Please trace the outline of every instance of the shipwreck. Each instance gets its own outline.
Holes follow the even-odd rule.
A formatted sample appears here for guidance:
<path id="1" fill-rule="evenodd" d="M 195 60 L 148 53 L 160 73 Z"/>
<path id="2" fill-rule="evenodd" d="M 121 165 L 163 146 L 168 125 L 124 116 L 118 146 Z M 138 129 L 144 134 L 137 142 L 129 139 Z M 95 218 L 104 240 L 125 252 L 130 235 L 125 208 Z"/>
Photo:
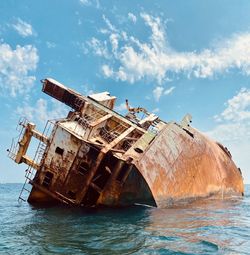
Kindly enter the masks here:
<path id="1" fill-rule="evenodd" d="M 18 199 L 26 201 L 24 193 L 28 192 L 26 196 L 29 203 L 34 204 L 62 203 L 73 206 L 93 207 L 98 206 L 126 206 L 136 204 L 163 207 L 169 206 L 185 201 L 213 196 L 224 197 L 234 195 L 242 196 L 244 191 L 242 174 L 233 161 L 229 150 L 219 143 L 212 140 L 191 126 L 191 115 L 187 114 L 180 123 L 163 121 L 159 117 L 143 108 L 131 108 L 127 100 L 126 103 L 128 112 L 125 117 L 114 111 L 116 97 L 112 96 L 107 92 L 84 96 L 52 79 L 42 80 L 42 91 L 52 97 L 67 105 L 71 108 L 66 118 L 47 122 L 45 129 L 42 133 L 36 130 L 36 125 L 23 118 L 19 123 L 19 136 L 17 140 L 13 140 L 12 145 L 8 152 L 10 158 L 14 160 L 17 164 L 24 163 L 28 165 L 26 172 L 26 179 Z M 39 143 L 34 158 L 28 157 L 27 152 L 33 138 L 38 139 Z M 139 113 L 143 113 L 143 118 L 138 117 Z"/>

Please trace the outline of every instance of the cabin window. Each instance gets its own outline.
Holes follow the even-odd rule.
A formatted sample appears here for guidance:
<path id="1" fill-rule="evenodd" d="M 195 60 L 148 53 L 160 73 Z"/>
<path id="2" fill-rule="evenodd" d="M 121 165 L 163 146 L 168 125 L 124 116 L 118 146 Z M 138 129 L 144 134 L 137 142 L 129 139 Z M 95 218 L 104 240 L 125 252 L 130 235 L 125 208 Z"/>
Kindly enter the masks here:
<path id="1" fill-rule="evenodd" d="M 104 143 L 98 140 L 94 140 L 98 143 L 101 144 L 102 144 Z"/>
<path id="2" fill-rule="evenodd" d="M 89 167 L 88 163 L 84 162 L 81 162 L 78 168 L 78 170 L 81 174 L 85 174 L 89 171 Z"/>
<path id="3" fill-rule="evenodd" d="M 45 173 L 45 175 L 42 185 L 48 188 L 50 185 L 53 177 L 53 173 L 52 173 L 48 171 Z"/>
<path id="4" fill-rule="evenodd" d="M 72 199 L 76 199 L 76 192 L 71 191 L 70 189 L 68 192 L 68 195 L 71 200 Z"/>
<path id="5" fill-rule="evenodd" d="M 193 138 L 194 138 L 194 134 L 192 133 L 188 130 L 184 128 L 183 129 L 187 134 Z"/>
<path id="6" fill-rule="evenodd" d="M 60 155 L 63 155 L 64 149 L 60 148 L 61 147 L 56 147 L 55 152 L 56 153 Z"/>
<path id="7" fill-rule="evenodd" d="M 140 148 L 137 147 L 133 149 L 138 153 L 143 153 L 143 150 Z"/>

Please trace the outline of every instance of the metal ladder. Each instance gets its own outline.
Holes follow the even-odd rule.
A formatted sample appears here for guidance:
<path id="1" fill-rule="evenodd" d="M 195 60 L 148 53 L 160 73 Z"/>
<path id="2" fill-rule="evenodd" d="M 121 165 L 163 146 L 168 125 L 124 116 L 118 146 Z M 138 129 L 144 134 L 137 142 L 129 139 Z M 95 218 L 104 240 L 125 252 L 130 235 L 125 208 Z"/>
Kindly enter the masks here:
<path id="1" fill-rule="evenodd" d="M 8 151 L 8 157 L 14 161 L 18 150 L 19 141 L 20 142 L 23 136 L 25 129 L 25 127 L 28 122 L 27 118 L 21 117 L 18 122 L 16 129 L 19 133 L 17 137 L 13 138 L 11 144 L 10 149 L 6 150 Z"/>
<path id="2" fill-rule="evenodd" d="M 18 200 L 19 203 L 28 201 L 23 197 L 26 197 L 24 192 L 29 193 L 31 192 L 31 186 L 30 184 L 33 179 L 34 179 L 36 171 L 32 166 L 29 166 L 26 170 L 25 177 L 25 181 L 23 185 L 19 195 Z M 33 161 L 38 164 L 40 164 L 44 156 L 47 145 L 41 141 L 40 140 L 36 151 L 34 157 Z M 47 121 L 47 122 L 42 134 L 46 136 L 48 136 L 49 132 L 51 132 L 54 126 L 54 123 L 51 121 Z"/>
<path id="3" fill-rule="evenodd" d="M 24 197 L 24 192 L 30 193 L 31 191 L 31 185 L 28 183 L 34 178 L 34 174 L 35 170 L 33 168 L 29 167 L 28 167 L 25 172 L 26 172 L 25 175 L 25 181 L 23 185 L 18 198 L 18 202 L 20 203 L 23 202 L 21 201 L 26 202 L 26 199 Z"/>

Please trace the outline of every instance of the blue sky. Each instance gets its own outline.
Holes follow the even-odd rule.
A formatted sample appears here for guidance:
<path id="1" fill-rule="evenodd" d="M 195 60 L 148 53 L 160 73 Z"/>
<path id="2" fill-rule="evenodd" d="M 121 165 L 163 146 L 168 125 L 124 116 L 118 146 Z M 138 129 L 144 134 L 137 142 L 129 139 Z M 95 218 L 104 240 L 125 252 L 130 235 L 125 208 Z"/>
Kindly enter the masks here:
<path id="1" fill-rule="evenodd" d="M 142 106 L 154 112 L 167 121 L 173 120 L 180 121 L 187 112 L 193 115 L 193 126 L 226 145 L 231 152 L 235 161 L 242 171 L 246 183 L 250 183 L 250 14 L 250 2 L 246 0 L 201 1 L 197 0 L 181 1 L 110 1 L 92 0 L 16 1 L 0 1 L 0 96 L 1 116 L 0 135 L 1 139 L 0 150 L 0 182 L 23 182 L 25 166 L 17 166 L 7 157 L 6 149 L 10 146 L 11 138 L 17 135 L 15 128 L 20 116 L 25 115 L 41 130 L 48 119 L 66 116 L 67 108 L 42 93 L 40 79 L 51 77 L 84 94 L 105 91 L 109 91 L 117 97 L 117 110 L 124 113 L 124 102 L 127 97 L 133 106 Z"/>

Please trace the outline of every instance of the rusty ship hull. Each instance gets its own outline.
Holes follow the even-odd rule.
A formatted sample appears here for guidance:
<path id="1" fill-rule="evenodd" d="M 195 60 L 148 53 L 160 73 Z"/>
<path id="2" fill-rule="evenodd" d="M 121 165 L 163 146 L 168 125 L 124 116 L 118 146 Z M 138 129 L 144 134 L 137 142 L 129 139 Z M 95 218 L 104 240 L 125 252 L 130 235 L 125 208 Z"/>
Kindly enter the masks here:
<path id="1" fill-rule="evenodd" d="M 17 143 L 14 142 L 9 152 L 10 157 L 18 164 L 23 163 L 28 165 L 26 172 L 26 181 L 21 192 L 19 199 L 24 200 L 24 192 L 29 191 L 28 202 L 35 204 L 60 203 L 75 206 L 91 207 L 96 206 L 124 206 L 136 204 L 163 207 L 175 205 L 187 201 L 214 196 L 222 198 L 234 195 L 242 196 L 244 192 L 243 179 L 240 169 L 236 166 L 228 149 L 222 145 L 210 139 L 197 130 L 190 126 L 191 119 L 190 115 L 186 115 L 181 123 L 165 122 L 154 114 L 148 113 L 144 108 L 130 108 L 127 101 L 128 114 L 124 117 L 113 110 L 116 98 L 110 96 L 107 92 L 96 94 L 86 97 L 66 87 L 53 79 L 44 79 L 43 84 L 43 92 L 49 95 L 72 108 L 66 118 L 47 123 L 43 133 L 37 131 L 34 124 L 24 121 L 20 121 L 21 133 Z M 39 145 L 33 159 L 26 155 L 32 136 L 39 140 Z M 146 117 L 139 119 L 136 114 L 143 112 Z M 32 190 L 27 189 L 28 183 L 32 185 Z"/>

